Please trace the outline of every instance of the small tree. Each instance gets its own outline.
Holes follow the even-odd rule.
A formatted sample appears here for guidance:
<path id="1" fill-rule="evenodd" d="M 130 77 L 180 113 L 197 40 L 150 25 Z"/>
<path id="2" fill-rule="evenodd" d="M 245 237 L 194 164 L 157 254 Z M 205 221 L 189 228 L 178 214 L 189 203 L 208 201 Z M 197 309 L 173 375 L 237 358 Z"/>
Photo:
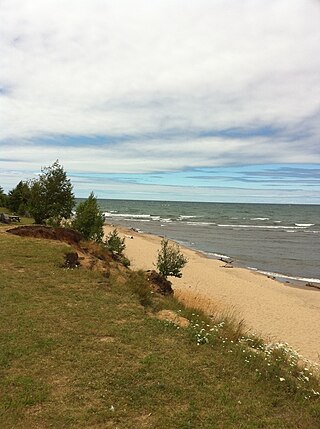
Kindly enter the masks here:
<path id="1" fill-rule="evenodd" d="M 72 223 L 73 228 L 80 232 L 86 240 L 93 240 L 97 242 L 101 242 L 104 234 L 103 230 L 104 220 L 104 215 L 100 210 L 98 205 L 97 200 L 92 191 L 89 196 L 85 201 L 80 203 L 76 209 L 75 218 Z"/>
<path id="2" fill-rule="evenodd" d="M 8 198 L 6 194 L 5 194 L 3 189 L 0 185 L 0 207 L 5 207 L 7 206 L 7 202 Z"/>
<path id="3" fill-rule="evenodd" d="M 156 265 L 159 272 L 164 278 L 171 276 L 181 278 L 182 275 L 181 270 L 187 263 L 187 258 L 181 253 L 178 245 L 174 244 L 169 244 L 168 239 L 162 239 L 161 244 L 161 248 L 158 252 L 157 264 Z"/>
<path id="4" fill-rule="evenodd" d="M 118 234 L 118 233 L 117 229 L 115 229 L 111 232 L 110 232 L 106 238 L 105 244 L 106 246 L 111 252 L 116 254 L 120 256 L 122 255 L 125 248 L 125 238 L 121 238 Z"/>
<path id="5" fill-rule="evenodd" d="M 44 223 L 45 220 L 50 218 L 54 220 L 55 223 L 59 224 L 62 218 L 67 218 L 71 215 L 74 204 L 74 199 L 73 188 L 70 179 L 68 179 L 66 173 L 57 160 L 50 166 L 42 169 L 38 179 L 34 180 L 31 184 L 30 207 L 30 213 L 34 218 L 36 223 Z"/>
<path id="6" fill-rule="evenodd" d="M 20 181 L 16 187 L 9 191 L 8 196 L 8 207 L 14 212 L 21 215 L 25 215 L 29 209 L 31 193 L 29 185 L 27 182 Z"/>

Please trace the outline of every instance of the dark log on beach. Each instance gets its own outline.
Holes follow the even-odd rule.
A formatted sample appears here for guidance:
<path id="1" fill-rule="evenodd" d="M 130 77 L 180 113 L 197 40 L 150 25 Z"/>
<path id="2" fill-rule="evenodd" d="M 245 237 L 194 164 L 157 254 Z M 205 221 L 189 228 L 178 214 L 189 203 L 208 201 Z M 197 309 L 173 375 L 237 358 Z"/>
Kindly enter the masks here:
<path id="1" fill-rule="evenodd" d="M 305 286 L 314 288 L 318 290 L 320 290 L 320 285 L 316 285 L 312 283 L 309 282 L 305 284 Z"/>

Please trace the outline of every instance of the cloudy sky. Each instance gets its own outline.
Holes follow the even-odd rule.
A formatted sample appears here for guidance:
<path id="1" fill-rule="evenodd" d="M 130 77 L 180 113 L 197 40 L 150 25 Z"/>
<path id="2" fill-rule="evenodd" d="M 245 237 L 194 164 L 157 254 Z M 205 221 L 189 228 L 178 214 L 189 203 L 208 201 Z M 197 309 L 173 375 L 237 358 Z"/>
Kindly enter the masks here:
<path id="1" fill-rule="evenodd" d="M 41 167 L 51 165 L 57 158 L 65 168 L 74 185 L 76 196 L 87 196 L 92 189 L 101 198 L 250 202 L 320 203 L 320 0 L 11 0 L 0 0 L 0 185 L 7 191 L 16 185 L 19 180 L 35 177 Z"/>

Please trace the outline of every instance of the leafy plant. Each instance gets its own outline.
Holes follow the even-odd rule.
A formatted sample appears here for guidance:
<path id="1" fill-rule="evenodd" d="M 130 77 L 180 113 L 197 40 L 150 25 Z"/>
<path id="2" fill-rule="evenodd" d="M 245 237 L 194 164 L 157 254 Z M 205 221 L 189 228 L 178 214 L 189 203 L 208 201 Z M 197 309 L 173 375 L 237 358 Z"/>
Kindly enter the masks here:
<path id="1" fill-rule="evenodd" d="M 93 240 L 97 242 L 101 242 L 104 234 L 103 230 L 104 220 L 104 215 L 100 210 L 98 205 L 97 200 L 92 191 L 89 196 L 85 201 L 80 203 L 76 209 L 75 218 L 72 223 L 72 227 L 81 233 L 86 240 Z"/>
<path id="2" fill-rule="evenodd" d="M 180 278 L 182 277 L 181 269 L 185 266 L 187 262 L 187 258 L 182 254 L 178 245 L 176 244 L 169 244 L 168 239 L 162 239 L 161 244 L 161 248 L 158 253 L 157 263 L 156 265 L 159 272 L 163 277 L 167 278 L 168 276 L 172 276 Z"/>

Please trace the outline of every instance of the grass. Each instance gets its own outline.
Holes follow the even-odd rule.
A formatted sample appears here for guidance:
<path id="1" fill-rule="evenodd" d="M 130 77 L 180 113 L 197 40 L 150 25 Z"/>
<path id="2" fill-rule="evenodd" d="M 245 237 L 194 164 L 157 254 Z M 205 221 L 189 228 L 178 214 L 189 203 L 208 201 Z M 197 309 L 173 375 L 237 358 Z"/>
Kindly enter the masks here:
<path id="1" fill-rule="evenodd" d="M 11 226 L 28 225 L 34 223 L 34 219 L 32 218 L 23 216 L 19 216 L 20 218 L 20 222 L 14 222 L 9 225 Z M 0 213 L 11 214 L 13 213 L 8 209 L 9 208 L 4 207 L 0 207 Z M 1 222 L 0 221 L 0 226 L 6 225 L 4 226 L 10 226 L 6 224 L 1 224 Z"/>
<path id="2" fill-rule="evenodd" d="M 234 340 L 225 329 L 226 322 L 207 318 L 198 311 L 185 308 L 173 298 L 158 297 L 149 292 L 141 273 L 130 273 L 126 282 L 118 281 L 116 274 L 106 278 L 99 273 L 81 269 L 70 270 L 61 268 L 64 254 L 71 247 L 57 242 L 17 237 L 1 233 L 0 241 L 0 428 L 152 428 L 158 429 L 217 428 L 284 428 L 319 428 L 320 414 L 319 396 L 314 392 L 320 391 L 318 381 L 305 370 L 297 366 L 295 360 L 290 361 L 281 347 L 268 350 L 257 339 L 241 337 L 240 332 Z M 154 316 L 159 309 L 169 309 L 190 320 L 190 328 L 183 329 L 172 323 L 159 320 Z"/>

